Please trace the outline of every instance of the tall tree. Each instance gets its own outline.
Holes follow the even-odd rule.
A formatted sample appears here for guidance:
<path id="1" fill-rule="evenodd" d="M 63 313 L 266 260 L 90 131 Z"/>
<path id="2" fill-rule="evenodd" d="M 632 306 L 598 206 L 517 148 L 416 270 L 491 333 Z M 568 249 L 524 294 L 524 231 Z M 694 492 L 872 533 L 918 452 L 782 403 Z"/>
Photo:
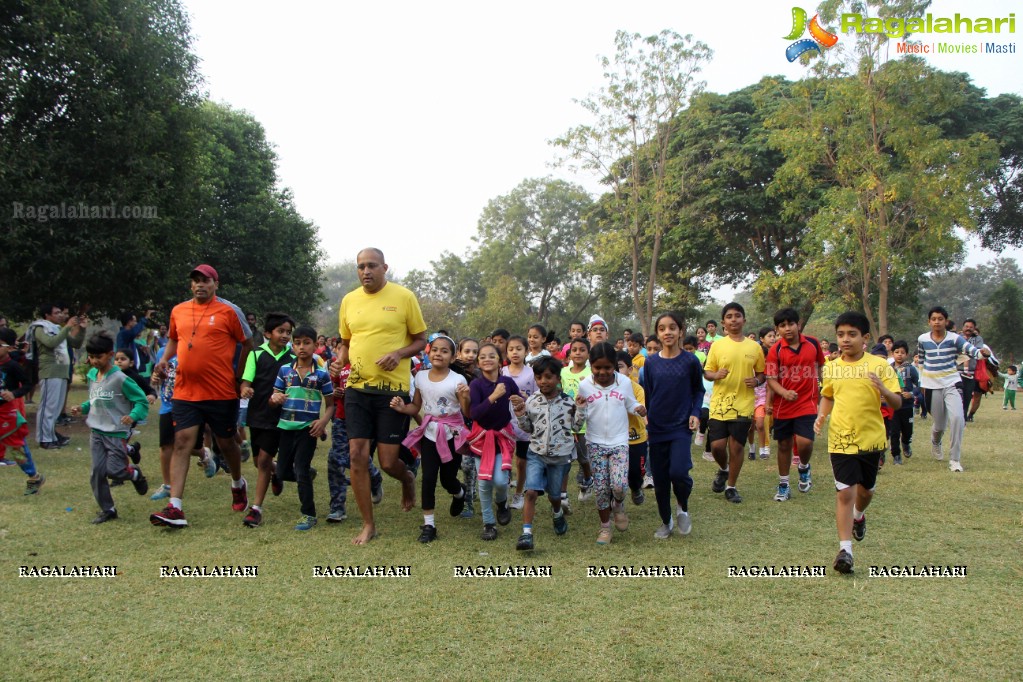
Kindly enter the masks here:
<path id="1" fill-rule="evenodd" d="M 1013 362 L 1018 358 L 1023 357 L 1023 336 L 1019 333 L 1023 326 L 1023 289 L 1018 282 L 1011 280 L 1004 280 L 992 293 L 988 300 L 996 313 L 991 324 L 987 326 L 985 340 L 1001 355 Z"/>
<path id="2" fill-rule="evenodd" d="M 614 58 L 601 58 L 606 84 L 597 94 L 579 102 L 595 118 L 594 123 L 572 129 L 553 143 L 585 168 L 599 173 L 603 181 L 612 187 L 614 193 L 613 210 L 623 212 L 616 221 L 620 239 L 627 244 L 631 266 L 630 289 L 635 316 L 640 320 L 644 333 L 649 333 L 654 311 L 663 239 L 671 222 L 673 197 L 684 192 L 687 175 L 678 168 L 669 175 L 669 151 L 676 132 L 680 113 L 688 106 L 690 98 L 704 88 L 697 76 L 713 52 L 701 41 L 666 30 L 644 38 L 639 33 L 616 32 Z"/>
<path id="3" fill-rule="evenodd" d="M 0 293 L 0 306 L 16 317 L 28 317 L 41 298 L 89 302 L 97 312 L 113 313 L 128 305 L 151 304 L 153 292 L 169 287 L 172 272 L 180 273 L 191 256 L 188 217 L 178 211 L 193 204 L 193 143 L 191 132 L 199 82 L 186 14 L 177 0 L 71 3 L 54 0 L 14 1 L 0 9 L 0 68 L 4 75 L 0 89 L 0 204 L 6 214 L 4 248 L 0 250 L 0 271 L 17 274 L 18 286 Z"/>

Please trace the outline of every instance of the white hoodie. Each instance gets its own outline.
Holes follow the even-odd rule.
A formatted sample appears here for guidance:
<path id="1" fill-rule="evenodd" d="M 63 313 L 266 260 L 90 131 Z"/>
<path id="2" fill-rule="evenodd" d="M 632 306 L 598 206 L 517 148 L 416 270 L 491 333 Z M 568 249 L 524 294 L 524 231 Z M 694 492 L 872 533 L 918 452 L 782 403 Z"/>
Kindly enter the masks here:
<path id="1" fill-rule="evenodd" d="M 626 377 L 616 372 L 611 386 L 605 387 L 596 385 L 591 375 L 580 381 L 577 394 L 588 402 L 585 409 L 587 442 L 609 447 L 623 446 L 627 447 L 629 433 L 628 414 L 635 414 L 640 404 L 636 398 L 632 386 L 632 382 Z"/>

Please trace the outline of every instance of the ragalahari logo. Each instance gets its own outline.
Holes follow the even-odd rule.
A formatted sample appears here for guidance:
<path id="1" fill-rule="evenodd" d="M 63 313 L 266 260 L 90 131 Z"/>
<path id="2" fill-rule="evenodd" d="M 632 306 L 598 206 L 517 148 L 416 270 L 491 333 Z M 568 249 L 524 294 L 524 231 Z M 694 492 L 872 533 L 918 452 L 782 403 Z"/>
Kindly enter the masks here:
<path id="1" fill-rule="evenodd" d="M 786 57 L 789 62 L 793 62 L 805 53 L 814 51 L 821 55 L 821 48 L 832 48 L 838 41 L 838 37 L 822 27 L 819 22 L 819 15 L 815 15 L 808 23 L 806 11 L 798 7 L 792 7 L 792 30 L 784 39 L 789 40 L 797 40 L 786 49 Z M 811 38 L 798 39 L 808 30 Z"/>

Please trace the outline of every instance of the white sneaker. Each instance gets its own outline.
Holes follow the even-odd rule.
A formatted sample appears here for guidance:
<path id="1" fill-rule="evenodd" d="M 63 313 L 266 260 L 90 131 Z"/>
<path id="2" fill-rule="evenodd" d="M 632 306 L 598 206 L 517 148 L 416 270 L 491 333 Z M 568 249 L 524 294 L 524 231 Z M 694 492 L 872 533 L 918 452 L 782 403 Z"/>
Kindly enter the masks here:
<path id="1" fill-rule="evenodd" d="M 936 441 L 932 440 L 932 454 L 935 460 L 942 461 L 944 457 L 943 456 L 942 448 L 940 440 Z"/>
<path id="2" fill-rule="evenodd" d="M 692 523 L 690 515 L 688 513 L 680 511 L 676 511 L 675 520 L 676 518 L 675 529 L 674 527 L 675 532 L 682 536 L 686 536 L 690 534 L 692 529 Z"/>
<path id="3" fill-rule="evenodd" d="M 643 481 L 643 488 L 650 489 L 654 487 L 654 483 L 651 475 L 645 475 Z"/>
<path id="4" fill-rule="evenodd" d="M 706 437 L 706 433 L 697 432 L 694 437 L 694 441 L 696 445 L 701 446 L 705 444 Z"/>
<path id="5" fill-rule="evenodd" d="M 561 498 L 561 508 L 565 516 L 568 516 L 572 514 L 572 512 L 568 497 L 565 496 Z"/>
<path id="6" fill-rule="evenodd" d="M 704 460 L 708 461 L 709 462 L 715 462 L 715 460 L 712 453 L 711 452 L 707 452 L 705 451 L 702 456 Z"/>
<path id="7" fill-rule="evenodd" d="M 770 447 L 766 446 L 760 449 L 760 459 L 764 460 L 769 458 L 771 454 Z"/>
<path id="8" fill-rule="evenodd" d="M 516 493 L 512 495 L 512 499 L 509 505 L 511 509 L 521 510 L 524 505 L 524 495 Z"/>
<path id="9" fill-rule="evenodd" d="M 655 539 L 661 539 L 659 540 L 670 539 L 672 532 L 672 525 L 668 524 L 663 524 L 655 531 L 654 535 Z"/>
<path id="10" fill-rule="evenodd" d="M 963 472 L 963 468 L 959 461 L 950 461 L 949 466 L 950 471 L 955 472 Z"/>

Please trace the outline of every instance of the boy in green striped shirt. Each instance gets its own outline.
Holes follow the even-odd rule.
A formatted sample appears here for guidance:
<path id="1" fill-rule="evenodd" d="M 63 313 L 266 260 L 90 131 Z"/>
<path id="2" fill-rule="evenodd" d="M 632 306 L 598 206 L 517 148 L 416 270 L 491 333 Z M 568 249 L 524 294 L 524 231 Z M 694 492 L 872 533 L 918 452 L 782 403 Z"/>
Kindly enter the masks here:
<path id="1" fill-rule="evenodd" d="M 312 483 L 316 471 L 310 465 L 315 452 L 317 438 L 324 438 L 333 413 L 333 385 L 328 371 L 317 367 L 314 358 L 317 334 L 315 329 L 308 326 L 299 326 L 292 335 L 292 350 L 296 357 L 295 362 L 280 368 L 270 401 L 272 405 L 281 406 L 281 416 L 277 426 L 281 431 L 278 456 L 277 472 L 281 480 L 296 481 L 303 516 L 295 527 L 296 530 L 310 530 L 317 522 Z"/>

